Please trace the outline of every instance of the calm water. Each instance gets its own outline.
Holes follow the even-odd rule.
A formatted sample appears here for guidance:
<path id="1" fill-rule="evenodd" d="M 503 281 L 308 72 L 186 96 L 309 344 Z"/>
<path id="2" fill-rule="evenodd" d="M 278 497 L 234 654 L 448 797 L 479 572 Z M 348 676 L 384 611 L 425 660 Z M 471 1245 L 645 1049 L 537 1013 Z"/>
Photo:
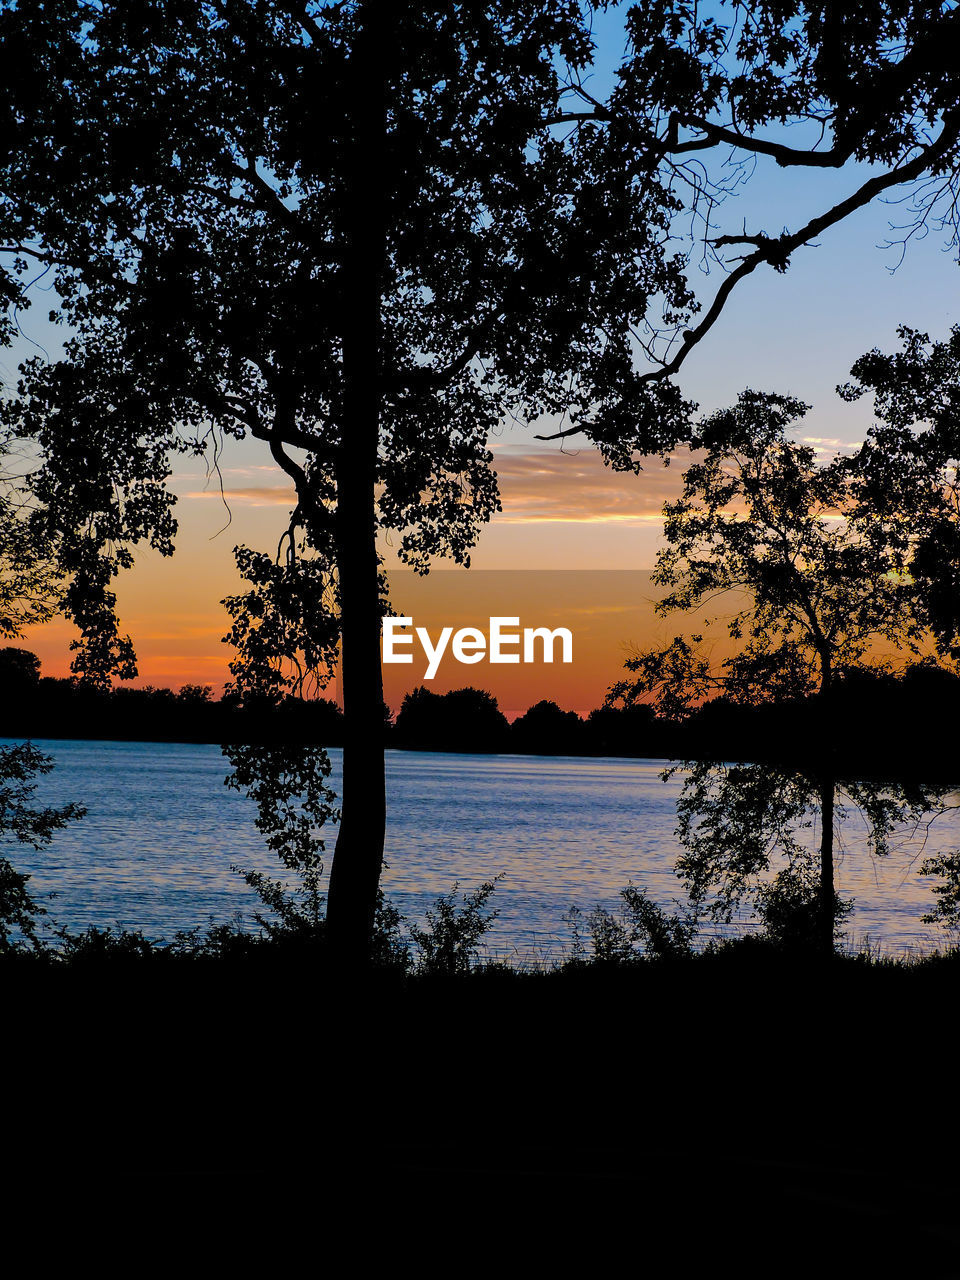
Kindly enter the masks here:
<path id="1" fill-rule="evenodd" d="M 501 912 L 489 936 L 488 953 L 524 963 L 561 955 L 571 938 L 563 917 L 569 907 L 616 906 L 618 890 L 632 879 L 665 906 L 680 893 L 672 869 L 678 850 L 674 832 L 679 778 L 661 782 L 662 761 L 389 752 L 387 757 L 388 821 L 385 892 L 406 916 L 416 918 L 458 879 L 465 890 L 505 872 L 492 901 Z M 217 746 L 41 740 L 37 745 L 56 759 L 56 769 L 38 784 L 37 798 L 48 805 L 74 800 L 87 805 L 87 817 L 58 834 L 44 852 L 10 849 L 19 868 L 30 871 L 35 894 L 56 893 L 47 903 L 52 916 L 72 928 L 120 924 L 159 937 L 253 911 L 259 903 L 230 864 L 278 875 L 278 866 L 253 827 L 254 805 L 222 784 L 227 765 Z M 919 920 L 932 903 L 931 885 L 916 873 L 923 855 L 960 845 L 960 814 L 952 812 L 937 820 L 925 847 L 905 833 L 888 859 L 879 862 L 865 851 L 865 823 L 855 814 L 841 830 L 840 893 L 858 900 L 849 931 L 857 942 L 868 936 L 891 954 L 943 945 L 942 935 Z M 332 752 L 335 783 L 340 752 Z"/>

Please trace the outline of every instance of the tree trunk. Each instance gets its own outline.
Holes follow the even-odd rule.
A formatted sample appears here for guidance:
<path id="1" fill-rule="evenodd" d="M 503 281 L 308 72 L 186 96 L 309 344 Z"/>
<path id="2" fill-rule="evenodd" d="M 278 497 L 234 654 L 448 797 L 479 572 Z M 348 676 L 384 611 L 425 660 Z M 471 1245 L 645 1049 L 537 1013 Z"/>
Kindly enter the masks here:
<path id="1" fill-rule="evenodd" d="M 836 905 L 834 881 L 834 817 L 836 784 L 832 773 L 820 779 L 820 802 L 822 826 L 820 853 L 819 944 L 824 953 L 832 953 L 834 945 L 834 931 L 836 915 Z"/>
<path id="2" fill-rule="evenodd" d="M 341 688 L 344 718 L 342 817 L 331 870 L 327 914 L 330 941 L 336 955 L 351 966 L 361 964 L 368 953 L 383 856 L 385 817 L 382 672 L 379 641 L 381 622 L 379 591 L 375 496 L 380 417 L 381 288 L 385 248 L 382 189 L 385 122 L 384 72 L 379 2 L 365 4 L 362 25 L 351 56 L 352 160 L 344 205 L 344 225 L 348 241 L 342 292 L 343 322 L 341 436 L 336 473 L 337 491 L 336 534 L 341 616 Z"/>
<path id="3" fill-rule="evenodd" d="M 818 920 L 819 948 L 825 954 L 832 954 L 834 947 L 834 931 L 836 920 L 836 901 L 834 881 L 834 831 L 836 776 L 834 756 L 836 743 L 832 697 L 833 683 L 832 656 L 825 641 L 821 653 L 821 684 L 819 694 L 821 702 L 821 739 L 827 759 L 819 780 L 819 793 L 822 829 L 820 851 L 820 882 Z"/>

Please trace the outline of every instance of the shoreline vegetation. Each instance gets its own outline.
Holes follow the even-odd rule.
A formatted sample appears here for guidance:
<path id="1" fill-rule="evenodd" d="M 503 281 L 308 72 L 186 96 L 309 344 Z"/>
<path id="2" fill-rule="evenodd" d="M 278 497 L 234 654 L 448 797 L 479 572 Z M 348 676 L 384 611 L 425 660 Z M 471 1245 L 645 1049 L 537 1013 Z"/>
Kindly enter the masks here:
<path id="1" fill-rule="evenodd" d="M 437 897 L 418 923 L 380 894 L 370 956 L 362 971 L 342 970 L 330 948 L 321 895 L 313 911 L 305 908 L 303 892 L 257 876 L 260 908 L 230 920 L 151 937 L 140 928 L 89 925 L 78 931 L 56 923 L 56 913 L 31 898 L 18 930 L 0 919 L 0 966 L 21 981 L 55 981 L 59 972 L 177 983 L 187 974 L 286 981 L 293 976 L 348 986 L 356 981 L 408 992 L 435 985 L 467 983 L 494 992 L 499 989 L 580 990 L 595 984 L 670 986 L 675 983 L 739 981 L 752 974 L 763 987 L 787 977 L 792 983 L 851 982 L 873 991 L 955 982 L 960 971 L 960 937 L 955 920 L 945 926 L 943 947 L 886 956 L 878 941 L 837 932 L 834 949 L 825 955 L 805 922 L 759 921 L 744 932 L 724 934 L 708 916 L 676 901 L 670 912 L 633 883 L 621 889 L 616 907 L 570 908 L 563 917 L 569 935 L 559 954 L 533 950 L 510 960 L 487 952 L 486 935 L 499 913 L 495 897 L 499 876 L 468 890 L 458 884 Z"/>
<path id="2" fill-rule="evenodd" d="M 444 752 L 638 758 L 671 760 L 808 761 L 818 755 L 824 701 L 818 697 L 745 706 L 717 696 L 681 720 L 658 715 L 650 704 L 605 705 L 583 716 L 543 700 L 510 723 L 500 711 L 495 697 L 487 691 L 467 687 L 439 695 L 421 686 L 406 696 L 396 716 L 384 709 L 386 748 Z M 13 739 L 74 739 L 90 736 L 100 740 L 202 743 L 298 743 L 337 747 L 343 744 L 343 716 L 337 704 L 329 699 L 239 700 L 229 694 L 214 700 L 210 686 L 186 685 L 178 691 L 158 687 L 98 689 L 69 678 L 41 677 L 38 659 L 27 650 L 0 648 L 0 736 Z M 897 675 L 878 669 L 838 677 L 830 695 L 832 723 L 841 726 L 841 737 L 833 745 L 837 764 L 847 776 L 903 778 L 952 786 L 960 781 L 960 746 L 943 728 L 960 720 L 960 676 L 933 663 L 918 662 Z M 78 725 L 96 729 L 93 734 L 78 734 Z"/>

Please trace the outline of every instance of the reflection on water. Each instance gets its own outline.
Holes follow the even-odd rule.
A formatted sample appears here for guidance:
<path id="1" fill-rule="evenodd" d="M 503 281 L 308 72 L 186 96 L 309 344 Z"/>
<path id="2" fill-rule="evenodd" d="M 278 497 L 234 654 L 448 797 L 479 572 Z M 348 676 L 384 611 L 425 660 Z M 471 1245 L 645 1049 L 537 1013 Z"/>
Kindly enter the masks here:
<path id="1" fill-rule="evenodd" d="M 487 950 L 513 960 L 557 955 L 570 939 L 562 914 L 570 907 L 615 906 L 619 889 L 631 879 L 666 906 L 680 891 L 672 869 L 678 850 L 673 830 L 680 779 L 660 781 L 661 761 L 389 752 L 387 757 L 388 821 L 385 891 L 405 915 L 416 917 L 457 879 L 468 888 L 505 871 L 492 901 L 500 910 Z M 18 868 L 33 872 L 32 891 L 58 894 L 48 905 L 56 919 L 72 928 L 119 923 L 156 937 L 252 911 L 258 900 L 230 867 L 231 862 L 279 877 L 279 865 L 253 828 L 253 805 L 222 784 L 228 766 L 216 745 L 41 741 L 36 744 L 56 759 L 56 769 L 38 782 L 38 800 L 50 804 L 78 801 L 89 808 L 85 819 L 59 834 L 45 851 L 10 849 Z M 885 953 L 943 945 L 942 935 L 919 921 L 932 902 L 931 885 L 916 873 L 923 856 L 960 845 L 960 815 L 954 811 L 935 821 L 924 848 L 922 832 L 895 842 L 893 854 L 882 863 L 866 854 L 867 825 L 854 814 L 840 832 L 839 892 L 858 901 L 848 928 L 853 937 L 882 942 Z M 332 751 L 335 783 L 341 753 Z"/>

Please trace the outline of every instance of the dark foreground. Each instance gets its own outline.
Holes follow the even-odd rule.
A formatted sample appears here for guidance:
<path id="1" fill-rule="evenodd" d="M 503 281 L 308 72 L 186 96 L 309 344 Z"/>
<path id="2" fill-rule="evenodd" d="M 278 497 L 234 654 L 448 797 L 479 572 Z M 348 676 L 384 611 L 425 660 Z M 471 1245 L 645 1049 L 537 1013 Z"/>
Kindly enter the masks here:
<path id="1" fill-rule="evenodd" d="M 957 1276 L 960 1253 L 956 1048 L 956 962 L 910 969 L 842 963 L 812 968 L 769 957 L 548 975 L 478 974 L 446 979 L 375 977 L 356 983 L 288 963 L 54 970 L 12 965 L 5 974 L 5 1148 L 24 1200 L 87 1202 L 163 1247 L 190 1223 L 265 1244 L 280 1275 L 288 1245 L 345 1231 L 355 1261 L 402 1257 L 431 1276 L 551 1270 L 558 1261 L 601 1274 L 622 1257 L 637 1275 Z"/>

